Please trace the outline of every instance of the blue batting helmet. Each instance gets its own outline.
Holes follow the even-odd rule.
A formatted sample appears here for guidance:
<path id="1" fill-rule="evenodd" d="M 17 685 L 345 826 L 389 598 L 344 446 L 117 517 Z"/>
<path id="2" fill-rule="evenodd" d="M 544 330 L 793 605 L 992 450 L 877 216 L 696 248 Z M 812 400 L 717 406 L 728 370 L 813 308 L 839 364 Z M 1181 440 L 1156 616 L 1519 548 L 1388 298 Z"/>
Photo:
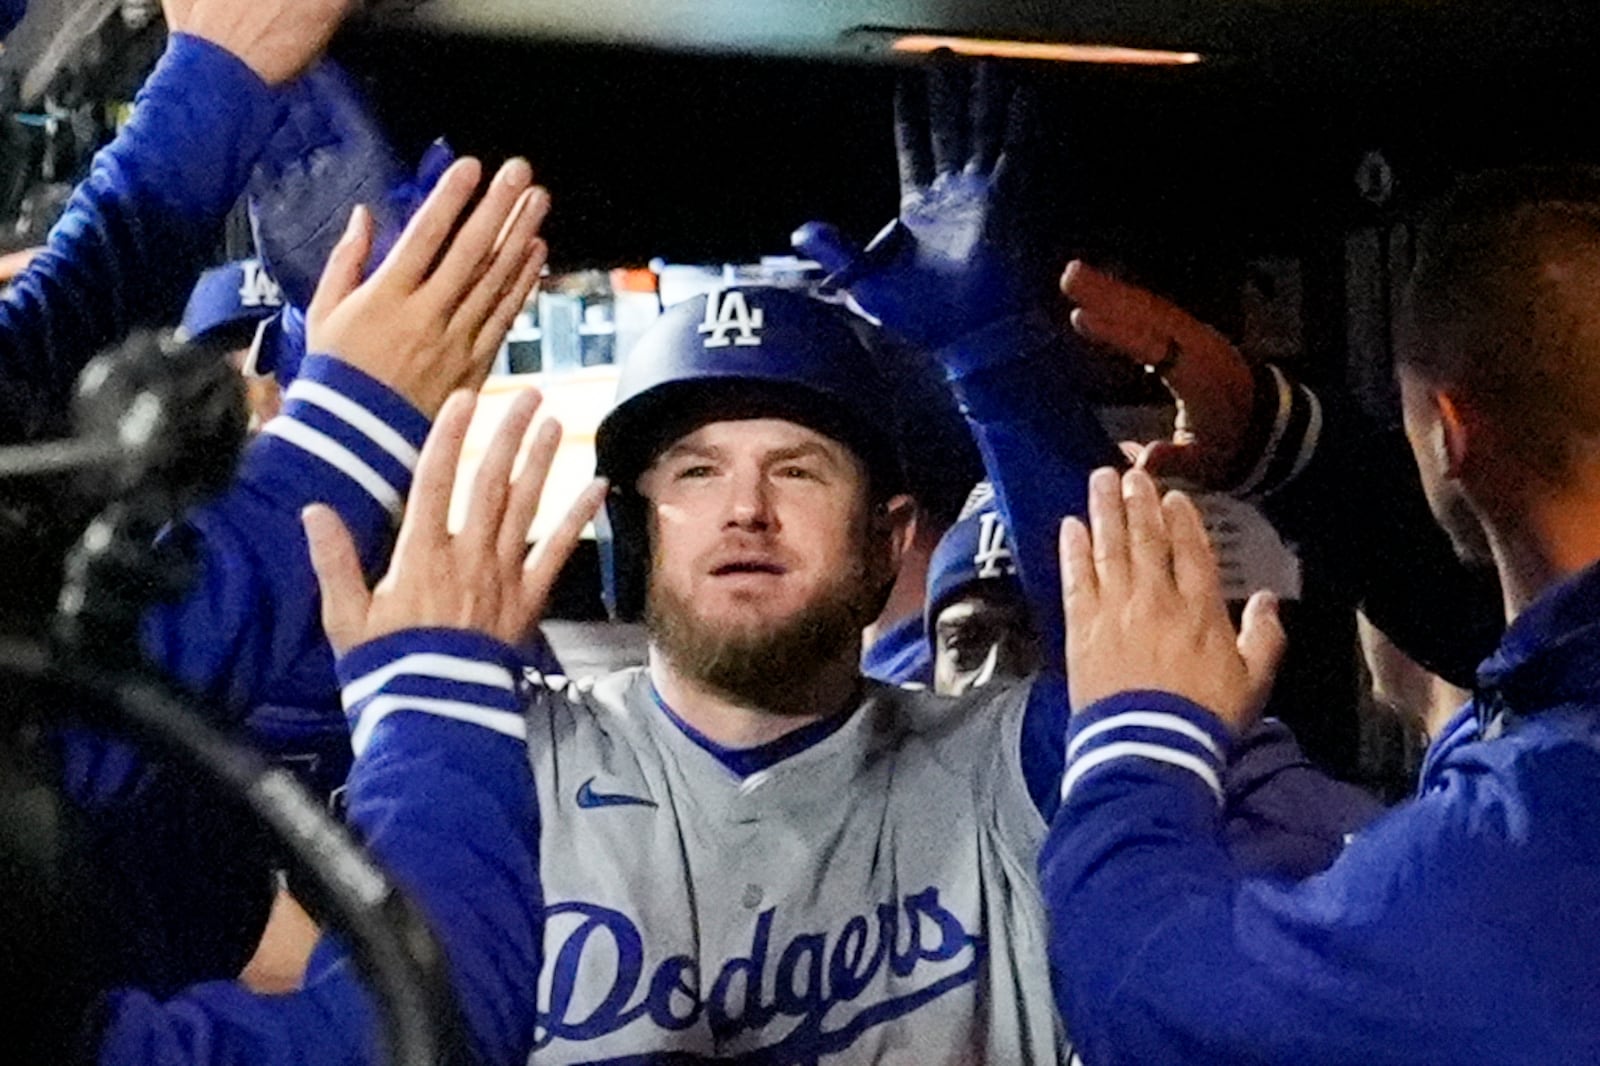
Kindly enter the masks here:
<path id="1" fill-rule="evenodd" d="M 611 481 L 611 494 L 599 525 L 606 604 L 616 618 L 632 621 L 642 614 L 649 552 L 644 504 L 635 482 L 666 445 L 710 421 L 778 416 L 807 426 L 847 445 L 866 464 L 876 495 L 899 491 L 903 476 L 897 450 L 893 396 L 843 310 L 802 293 L 769 287 L 727 287 L 670 307 L 629 351 L 620 374 L 617 404 L 596 432 L 597 472 Z"/>

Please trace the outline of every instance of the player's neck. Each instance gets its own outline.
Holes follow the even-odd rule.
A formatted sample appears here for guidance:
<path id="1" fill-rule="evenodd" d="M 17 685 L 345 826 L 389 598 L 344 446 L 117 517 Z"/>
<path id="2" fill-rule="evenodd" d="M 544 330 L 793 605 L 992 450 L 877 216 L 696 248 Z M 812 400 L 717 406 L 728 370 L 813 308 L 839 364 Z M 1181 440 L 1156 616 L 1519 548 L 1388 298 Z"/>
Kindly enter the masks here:
<path id="1" fill-rule="evenodd" d="M 759 746 L 825 718 L 848 711 L 857 698 L 860 682 L 858 655 L 848 661 L 825 664 L 809 678 L 794 680 L 783 708 L 758 707 L 676 670 L 670 660 L 652 645 L 647 665 L 658 694 L 681 720 L 719 746 L 738 749 Z"/>
<path id="2" fill-rule="evenodd" d="M 1548 587 L 1600 561 L 1600 471 L 1578 490 L 1547 494 L 1524 502 L 1515 516 L 1490 518 L 1485 523 L 1502 586 L 1508 623 L 1513 620 Z"/>

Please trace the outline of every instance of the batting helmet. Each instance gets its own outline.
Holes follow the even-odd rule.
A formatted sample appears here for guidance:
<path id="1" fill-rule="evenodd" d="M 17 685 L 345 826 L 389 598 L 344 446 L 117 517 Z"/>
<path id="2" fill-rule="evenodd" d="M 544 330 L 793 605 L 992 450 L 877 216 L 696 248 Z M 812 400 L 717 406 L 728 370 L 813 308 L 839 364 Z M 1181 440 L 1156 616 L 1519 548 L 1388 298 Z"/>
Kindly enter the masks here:
<path id="1" fill-rule="evenodd" d="M 668 309 L 636 343 L 621 368 L 616 406 L 599 426 L 596 437 L 597 471 L 611 482 L 611 494 L 598 524 L 606 605 L 616 619 L 635 620 L 642 615 L 649 554 L 645 504 L 635 483 L 664 446 L 710 421 L 777 417 L 805 425 L 850 447 L 867 466 L 876 494 L 898 492 L 904 476 L 897 452 L 893 396 L 870 356 L 839 308 L 793 290 L 749 286 L 726 288 L 687 300 Z"/>

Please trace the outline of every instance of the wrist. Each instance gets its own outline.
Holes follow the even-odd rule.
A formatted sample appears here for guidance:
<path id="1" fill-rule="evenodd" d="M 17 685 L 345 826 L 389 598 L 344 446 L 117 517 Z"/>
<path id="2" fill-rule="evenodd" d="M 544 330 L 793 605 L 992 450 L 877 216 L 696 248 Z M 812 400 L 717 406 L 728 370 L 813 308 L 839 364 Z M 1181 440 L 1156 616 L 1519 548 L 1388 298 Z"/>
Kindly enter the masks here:
<path id="1" fill-rule="evenodd" d="M 1321 405 L 1314 393 L 1290 379 L 1282 370 L 1270 364 L 1261 364 L 1252 368 L 1253 394 L 1250 416 L 1237 453 L 1227 473 L 1226 482 L 1230 494 L 1242 497 L 1263 497 L 1279 490 L 1299 476 L 1313 455 L 1321 433 L 1322 419 Z"/>
<path id="2" fill-rule="evenodd" d="M 1028 359 L 1054 342 L 1058 331 L 1043 311 L 1031 309 L 996 318 L 967 331 L 936 350 L 935 357 L 944 369 L 948 380 L 955 383 L 975 374 L 1016 361 Z"/>
<path id="3" fill-rule="evenodd" d="M 1173 767 L 1204 783 L 1220 804 L 1223 800 L 1222 778 L 1234 740 L 1233 730 L 1223 719 L 1200 704 L 1171 692 L 1152 690 L 1127 690 L 1095 701 L 1071 717 L 1062 790 L 1063 803 L 1079 782 L 1133 759 L 1139 764 Z"/>
<path id="4" fill-rule="evenodd" d="M 340 657 L 337 666 L 344 707 L 352 730 L 352 749 L 359 758 L 380 722 L 401 711 L 452 720 L 520 739 L 527 734 L 522 712 L 526 699 L 521 657 L 514 648 L 479 631 L 444 628 L 416 628 L 393 632 L 359 645 Z"/>

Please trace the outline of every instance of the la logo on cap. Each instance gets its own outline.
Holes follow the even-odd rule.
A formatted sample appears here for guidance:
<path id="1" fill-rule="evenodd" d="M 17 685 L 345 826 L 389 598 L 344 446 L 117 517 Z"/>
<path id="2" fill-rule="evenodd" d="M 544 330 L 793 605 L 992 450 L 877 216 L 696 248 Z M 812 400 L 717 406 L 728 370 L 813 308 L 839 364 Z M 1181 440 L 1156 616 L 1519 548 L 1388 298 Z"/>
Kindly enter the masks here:
<path id="1" fill-rule="evenodd" d="M 981 514 L 977 549 L 973 557 L 973 562 L 978 578 L 985 579 L 1014 575 L 1016 570 L 1012 553 L 1009 546 L 1005 527 L 998 512 L 986 511 Z"/>
<path id="2" fill-rule="evenodd" d="M 280 287 L 257 260 L 246 260 L 241 263 L 241 283 L 238 294 L 243 307 L 251 308 L 260 307 L 279 307 L 282 303 L 282 296 Z"/>
<path id="3" fill-rule="evenodd" d="M 761 308 L 750 308 L 742 291 L 711 292 L 707 301 L 704 321 L 697 327 L 699 333 L 706 336 L 704 348 L 718 348 L 730 346 L 759 346 L 761 342 L 759 332 L 764 326 L 764 314 Z M 729 333 L 734 334 L 730 341 Z"/>

